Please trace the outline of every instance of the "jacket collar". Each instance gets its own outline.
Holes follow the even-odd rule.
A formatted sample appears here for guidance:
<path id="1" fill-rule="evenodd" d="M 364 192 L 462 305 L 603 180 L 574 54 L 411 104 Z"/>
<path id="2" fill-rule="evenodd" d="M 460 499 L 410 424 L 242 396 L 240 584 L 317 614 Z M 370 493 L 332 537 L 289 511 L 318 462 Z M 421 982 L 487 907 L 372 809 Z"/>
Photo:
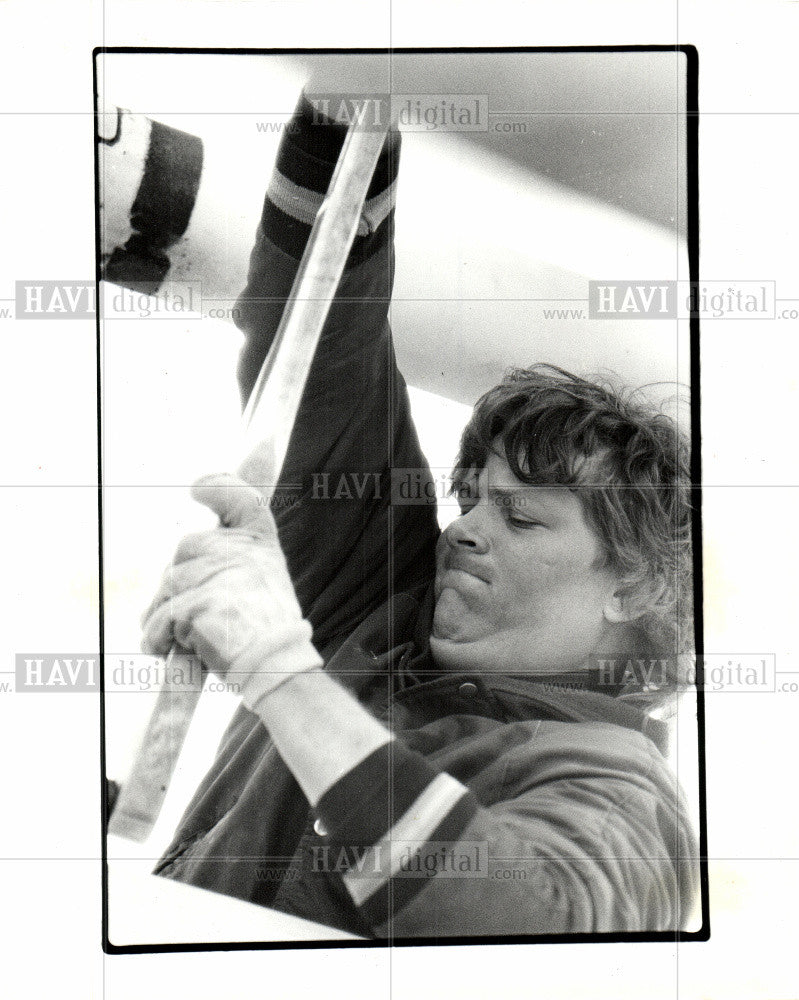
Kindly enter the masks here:
<path id="1" fill-rule="evenodd" d="M 391 678 L 390 702 L 406 708 L 418 725 L 457 712 L 486 715 L 504 722 L 543 718 L 568 722 L 606 722 L 639 731 L 650 738 L 663 754 L 668 750 L 668 724 L 653 718 L 635 704 L 618 697 L 621 686 L 609 686 L 604 678 L 601 682 L 598 671 L 576 671 L 547 674 L 475 674 L 471 672 L 443 672 L 437 669 L 430 654 L 429 641 L 434 603 L 433 587 L 429 585 L 396 595 L 368 617 L 331 658 L 327 668 L 374 707 L 386 697 L 385 675 Z"/>

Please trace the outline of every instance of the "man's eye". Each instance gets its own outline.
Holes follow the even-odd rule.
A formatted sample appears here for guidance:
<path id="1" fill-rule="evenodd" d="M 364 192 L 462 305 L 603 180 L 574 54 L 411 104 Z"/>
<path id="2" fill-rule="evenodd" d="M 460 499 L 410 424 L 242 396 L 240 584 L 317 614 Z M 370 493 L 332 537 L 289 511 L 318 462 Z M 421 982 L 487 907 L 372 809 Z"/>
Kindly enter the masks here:
<path id="1" fill-rule="evenodd" d="M 541 522 L 525 518 L 521 518 L 511 513 L 508 516 L 508 522 L 515 527 L 524 528 L 532 528 L 541 526 Z"/>

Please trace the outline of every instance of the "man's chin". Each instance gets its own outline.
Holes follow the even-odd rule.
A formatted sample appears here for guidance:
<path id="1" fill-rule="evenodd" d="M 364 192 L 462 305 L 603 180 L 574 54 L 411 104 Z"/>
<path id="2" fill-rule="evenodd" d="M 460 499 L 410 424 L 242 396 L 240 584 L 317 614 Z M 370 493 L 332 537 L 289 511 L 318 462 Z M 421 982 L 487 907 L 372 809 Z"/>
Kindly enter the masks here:
<path id="1" fill-rule="evenodd" d="M 468 639 L 470 610 L 462 596 L 458 591 L 450 587 L 445 587 L 438 596 L 435 607 L 432 625 L 431 638 L 448 641 L 462 641 Z"/>
<path id="2" fill-rule="evenodd" d="M 429 641 L 431 654 L 436 665 L 443 670 L 491 670 L 499 650 L 503 648 L 502 638 L 481 612 L 483 606 L 475 606 L 468 599 L 471 595 L 465 595 L 453 588 L 445 587 L 436 602 Z"/>

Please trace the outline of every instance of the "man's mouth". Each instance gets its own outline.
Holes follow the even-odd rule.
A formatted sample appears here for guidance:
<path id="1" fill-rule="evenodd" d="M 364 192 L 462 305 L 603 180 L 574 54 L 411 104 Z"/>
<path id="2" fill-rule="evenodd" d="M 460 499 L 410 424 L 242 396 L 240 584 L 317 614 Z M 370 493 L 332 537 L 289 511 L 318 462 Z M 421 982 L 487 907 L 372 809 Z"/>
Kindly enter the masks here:
<path id="1" fill-rule="evenodd" d="M 439 575 L 443 578 L 450 571 L 465 573 L 487 584 L 491 582 L 487 573 L 481 564 L 472 558 L 458 553 L 453 553 L 446 556 Z"/>

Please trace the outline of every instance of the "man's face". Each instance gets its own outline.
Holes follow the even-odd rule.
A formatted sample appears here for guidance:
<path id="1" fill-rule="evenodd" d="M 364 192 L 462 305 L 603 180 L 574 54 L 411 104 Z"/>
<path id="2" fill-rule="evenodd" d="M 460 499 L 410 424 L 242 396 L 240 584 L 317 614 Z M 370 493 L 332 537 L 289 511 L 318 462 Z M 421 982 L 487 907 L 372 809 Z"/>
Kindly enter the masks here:
<path id="1" fill-rule="evenodd" d="M 590 656 L 610 649 L 618 621 L 617 576 L 607 568 L 600 568 L 601 545 L 586 521 L 577 494 L 565 488 L 529 486 L 516 479 L 504 457 L 492 453 L 462 506 L 462 514 L 444 531 L 437 548 L 436 603 L 430 646 L 437 665 L 445 669 L 469 669 L 511 673 L 542 672 L 576 669 L 584 665 Z"/>

